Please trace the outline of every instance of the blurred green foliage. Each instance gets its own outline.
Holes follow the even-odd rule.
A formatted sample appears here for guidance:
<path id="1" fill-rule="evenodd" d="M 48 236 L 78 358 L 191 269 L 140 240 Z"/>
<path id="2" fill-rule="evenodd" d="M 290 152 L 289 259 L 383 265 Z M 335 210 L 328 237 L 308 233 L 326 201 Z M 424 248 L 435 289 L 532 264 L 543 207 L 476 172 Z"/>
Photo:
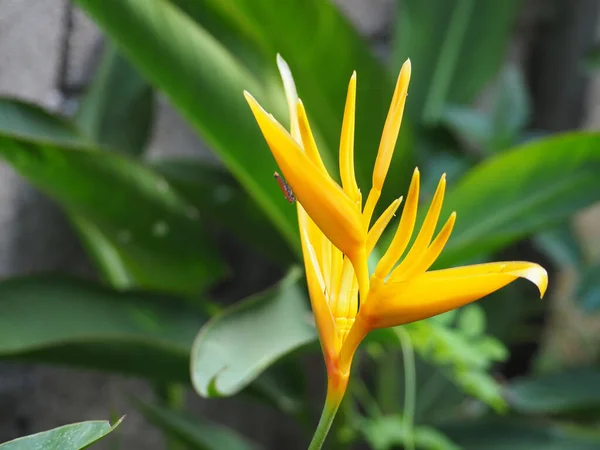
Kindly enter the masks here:
<path id="1" fill-rule="evenodd" d="M 531 259 L 514 246 L 527 238 L 555 264 L 585 271 L 577 294 L 586 310 L 599 308 L 598 265 L 585 260 L 569 221 L 573 214 L 600 200 L 600 134 L 588 132 L 542 137 L 527 128 L 532 107 L 521 72 L 503 61 L 521 1 L 403 0 L 397 10 L 391 60 L 384 65 L 333 4 L 322 0 L 75 0 L 107 37 L 102 61 L 74 116 L 66 119 L 13 99 L 0 99 L 0 157 L 63 208 L 97 268 L 102 284 L 51 276 L 14 278 L 0 283 L 0 354 L 4 359 L 61 364 L 134 375 L 165 384 L 191 384 L 205 397 L 244 394 L 302 420 L 309 414 L 304 370 L 299 369 L 300 352 L 319 352 L 306 291 L 297 269 L 287 270 L 301 261 L 295 211 L 283 198 L 271 176 L 276 167 L 241 93 L 246 89 L 286 124 L 285 100 L 275 66 L 275 53 L 281 53 L 291 66 L 327 167 L 334 172 L 347 81 L 354 69 L 358 74 L 356 161 L 358 183 L 366 191 L 398 66 L 409 56 L 414 69 L 405 119 L 381 204 L 403 194 L 415 164 L 421 165 L 426 193 L 444 170 L 450 177 L 445 209 L 459 212 L 455 231 L 440 261 L 444 266 L 489 260 L 506 249 Z M 403 386 L 402 365 L 394 365 L 401 347 L 395 330 L 375 331 L 365 346 L 375 361 L 375 371 L 393 375 L 367 377 L 362 393 L 353 390 L 347 402 L 353 430 L 338 442 L 343 447 L 363 438 L 374 450 L 392 449 L 412 441 L 418 449 L 484 448 L 489 449 L 583 449 L 600 447 L 600 434 L 584 426 L 596 416 L 600 399 L 593 394 L 600 373 L 598 369 L 528 377 L 502 384 L 493 374 L 509 356 L 510 337 L 526 323 L 521 309 L 510 306 L 537 301 L 531 292 L 518 285 L 482 304 L 404 327 L 416 356 L 417 386 Z M 156 92 L 162 92 L 216 154 L 219 165 L 195 159 L 149 160 L 145 152 L 152 132 Z M 191 416 L 172 405 L 136 403 L 139 410 L 175 441 L 197 449 L 260 449 L 228 428 Z M 211 288 L 230 275 L 235 283 L 246 268 L 230 268 L 219 242 L 238 242 L 237 251 L 259 256 L 277 266 L 281 282 L 225 308 Z M 370 391 L 387 394 L 385 412 L 365 406 Z M 409 388 L 416 396 L 416 411 L 404 411 L 401 400 Z M 472 102 L 491 85 L 489 108 L 475 109 Z M 588 414 L 577 428 L 564 426 L 575 412 Z M 27 439 L 65 439 L 51 431 Z M 98 438 L 112 430 L 105 422 L 96 424 Z M 514 416 L 490 419 L 490 407 Z M 414 429 L 404 427 L 407 413 L 415 416 Z M 544 416 L 544 422 L 534 423 L 530 416 Z M 7 442 L 1 448 L 23 448 Z M 258 288 L 249 284 L 238 292 Z"/>

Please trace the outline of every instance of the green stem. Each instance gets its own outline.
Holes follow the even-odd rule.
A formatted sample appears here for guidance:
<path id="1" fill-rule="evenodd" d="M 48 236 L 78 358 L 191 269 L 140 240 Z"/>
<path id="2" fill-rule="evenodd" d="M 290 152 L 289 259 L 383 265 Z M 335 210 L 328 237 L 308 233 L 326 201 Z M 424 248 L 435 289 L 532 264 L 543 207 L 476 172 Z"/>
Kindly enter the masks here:
<path id="1" fill-rule="evenodd" d="M 377 400 L 383 414 L 392 414 L 399 411 L 398 398 L 399 400 L 399 363 L 400 363 L 396 349 L 386 348 L 385 353 L 378 358 L 377 365 L 377 373 L 378 377 L 377 388 Z"/>
<path id="2" fill-rule="evenodd" d="M 155 388 L 156 396 L 161 399 L 164 404 L 174 411 L 181 411 L 184 409 L 185 397 L 185 390 L 182 385 L 174 383 L 158 383 Z M 166 435 L 167 443 L 168 450 L 182 450 L 185 448 L 183 443 L 176 438 Z"/>
<path id="3" fill-rule="evenodd" d="M 405 373 L 405 382 L 404 411 L 403 418 L 406 438 L 405 443 L 406 450 L 415 450 L 414 439 L 414 420 L 416 405 L 416 373 L 414 351 L 409 333 L 404 328 L 398 327 L 394 329 L 400 342 L 403 356 Z"/>
<path id="4" fill-rule="evenodd" d="M 335 417 L 343 396 L 335 396 L 334 398 L 330 397 L 330 391 L 328 391 L 327 399 L 320 419 L 310 444 L 307 450 L 321 450 Z"/>
<path id="5" fill-rule="evenodd" d="M 417 414 L 421 415 L 427 412 L 429 409 L 435 402 L 437 397 L 440 393 L 444 385 L 444 379 L 441 372 L 437 370 L 424 384 L 420 392 L 420 397 Z"/>

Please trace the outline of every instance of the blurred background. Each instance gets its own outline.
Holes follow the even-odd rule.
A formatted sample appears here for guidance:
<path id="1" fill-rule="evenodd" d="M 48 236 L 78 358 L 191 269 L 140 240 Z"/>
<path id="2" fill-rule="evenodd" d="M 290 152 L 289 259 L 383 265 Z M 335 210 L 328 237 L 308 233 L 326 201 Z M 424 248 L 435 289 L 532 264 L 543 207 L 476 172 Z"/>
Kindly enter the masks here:
<path id="1" fill-rule="evenodd" d="M 448 172 L 449 188 L 463 181 L 452 205 L 459 205 L 458 216 L 478 223 L 519 203 L 492 231 L 473 237 L 463 254 L 448 256 L 448 263 L 521 258 L 544 264 L 550 275 L 550 292 L 541 303 L 531 286 L 518 286 L 446 323 L 410 330 L 417 357 L 418 385 L 416 423 L 424 426 L 417 448 L 538 448 L 553 449 L 600 448 L 600 367 L 600 228 L 600 136 L 591 132 L 600 126 L 600 3 L 596 0 L 423 0 L 383 0 L 289 1 L 296 9 L 264 0 L 235 2 L 145 0 L 177 7 L 211 37 L 209 44 L 199 44 L 202 34 L 177 35 L 167 19 L 161 34 L 160 15 L 135 16 L 136 0 L 127 12 L 106 12 L 87 1 L 47 0 L 6 0 L 0 3 L 0 147 L 4 147 L 0 169 L 0 274 L 0 442 L 72 422 L 128 416 L 116 434 L 97 448 L 163 449 L 185 429 L 136 403 L 167 405 L 228 426 L 267 449 L 305 449 L 324 395 L 323 364 L 315 343 L 299 342 L 285 362 L 304 376 L 300 398 L 309 412 L 281 414 L 281 401 L 262 402 L 248 396 L 203 400 L 187 386 L 187 369 L 145 347 L 131 350 L 153 370 L 124 367 L 133 353 L 102 363 L 104 356 L 115 352 L 101 345 L 137 339 L 136 330 L 122 331 L 119 310 L 74 305 L 81 299 L 131 291 L 185 298 L 175 316 L 209 298 L 203 309 L 222 308 L 275 284 L 298 257 L 284 224 L 293 223 L 294 208 L 287 207 L 270 178 L 275 167 L 248 114 L 226 99 L 254 86 L 286 123 L 274 61 L 278 50 L 290 64 L 304 102 L 325 146 L 334 149 L 343 109 L 343 96 L 352 69 L 358 71 L 358 152 L 371 164 L 400 63 L 410 56 L 413 68 L 406 123 L 402 129 L 387 199 L 404 193 L 410 171 L 418 164 L 424 174 L 424 194 L 430 196 L 441 173 Z M 362 425 L 339 426 L 335 448 L 403 448 L 404 365 L 399 346 L 384 340 L 367 344 L 363 383 L 382 404 L 379 418 L 373 417 L 361 392 L 355 394 Z M 55 149 L 81 144 L 57 129 L 64 117 L 80 128 L 85 147 L 120 155 L 153 172 L 130 175 L 128 163 L 112 173 L 118 163 L 82 159 L 74 162 Z M 179 236 L 176 244 L 146 245 L 135 240 L 135 216 L 150 220 L 153 238 Z M 233 66 L 231 56 L 260 82 L 247 84 L 217 70 Z M 446 384 L 431 388 L 432 369 L 448 375 L 459 397 L 442 399 Z M 486 404 L 503 411 L 508 402 L 507 423 L 468 426 L 467 420 L 495 417 Z M 489 336 L 493 348 L 474 363 L 464 357 Z M 260 154 L 249 175 L 236 151 Z M 205 228 L 198 238 L 180 213 L 183 208 Z M 144 186 L 169 180 L 156 201 Z M 214 83 L 191 93 L 192 82 L 172 80 L 188 77 L 200 86 L 213 72 Z M 211 447 L 186 436 L 188 448 L 235 448 L 226 445 Z M 479 190 L 490 197 L 456 200 L 459 194 Z M 85 333 L 96 313 L 106 328 Z M 464 342 L 451 333 L 462 326 L 467 330 Z M 209 253 L 206 260 L 196 261 L 193 252 Z M 448 417 L 461 417 L 460 425 L 448 424 Z M 469 180 L 491 183 L 468 188 Z M 486 163 L 488 172 L 469 174 Z M 173 60 L 188 58 L 189 64 L 173 64 Z M 171 189 L 186 200 L 180 206 Z M 221 136 L 240 134 L 237 142 Z M 180 402 L 168 401 L 174 390 Z M 69 320 L 80 323 L 70 332 Z M 182 330 L 174 318 L 169 326 Z"/>

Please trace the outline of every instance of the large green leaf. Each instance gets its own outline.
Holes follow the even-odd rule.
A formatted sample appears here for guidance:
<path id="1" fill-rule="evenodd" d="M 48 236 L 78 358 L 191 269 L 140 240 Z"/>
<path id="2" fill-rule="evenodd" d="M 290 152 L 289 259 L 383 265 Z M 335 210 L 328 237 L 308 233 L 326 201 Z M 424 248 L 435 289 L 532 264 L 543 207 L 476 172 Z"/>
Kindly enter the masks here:
<path id="1" fill-rule="evenodd" d="M 553 374 L 517 379 L 511 382 L 507 389 L 507 398 L 511 407 L 519 412 L 530 414 L 562 414 L 588 411 L 592 409 L 600 411 L 600 393 L 597 388 L 600 383 L 600 369 L 596 367 L 589 367 L 569 370 Z"/>
<path id="2" fill-rule="evenodd" d="M 76 143 L 84 140 L 77 128 L 66 119 L 55 115 L 51 115 L 43 109 L 36 105 L 14 99 L 0 98 L 0 132 L 7 135 L 25 137 L 33 139 L 47 139 L 62 143 Z"/>
<path id="3" fill-rule="evenodd" d="M 231 6 L 224 2 L 216 2 L 212 0 L 172 0 L 170 1 L 201 26 L 224 46 L 233 55 L 254 74 L 261 79 L 266 79 L 273 74 L 273 53 L 266 54 L 263 45 L 257 45 L 257 41 L 261 42 L 260 37 L 250 28 L 243 23 L 244 17 L 240 17 L 236 10 L 236 5 Z"/>
<path id="4" fill-rule="evenodd" d="M 196 450 L 256 450 L 260 448 L 255 444 L 251 443 L 236 432 L 221 425 L 199 418 L 195 418 L 183 413 L 175 411 L 156 405 L 138 402 L 137 407 L 147 419 L 167 434 L 176 438 L 186 445 L 186 448 Z"/>
<path id="5" fill-rule="evenodd" d="M 262 83 L 248 70 L 221 44 L 168 0 L 108 0 L 100 2 L 93 0 L 78 0 L 77 4 L 82 7 L 115 42 L 128 58 L 150 82 L 165 92 L 173 104 L 219 155 L 230 170 L 271 219 L 282 234 L 299 253 L 300 248 L 294 210 L 287 205 L 272 177 L 275 164 L 241 93 L 245 88 L 268 105 L 268 96 Z"/>
<path id="6" fill-rule="evenodd" d="M 0 357 L 30 361 L 56 363 L 136 375 L 157 380 L 189 382 L 189 354 L 195 335 L 208 316 L 201 311 L 187 306 L 175 298 L 139 292 L 121 293 L 89 283 L 77 280 L 42 277 L 28 277 L 8 280 L 0 283 Z"/>
<path id="7" fill-rule="evenodd" d="M 188 202 L 196 207 L 202 216 L 212 220 L 219 226 L 231 232 L 242 242 L 260 251 L 265 255 L 286 263 L 293 261 L 295 256 L 293 250 L 249 195 L 223 167 L 199 161 L 179 159 L 154 161 L 150 163 L 152 168 L 164 176 L 173 187 L 186 198 Z"/>
<path id="8" fill-rule="evenodd" d="M 193 385 L 198 393 L 204 397 L 233 395 L 250 383 L 271 364 L 286 354 L 316 339 L 316 334 L 303 290 L 298 285 L 299 271 L 293 270 L 276 288 L 257 295 L 235 305 L 210 321 L 202 328 L 196 339 L 192 352 L 191 372 Z"/>
<path id="9" fill-rule="evenodd" d="M 61 117 L 51 114 L 37 106 L 28 103 L 10 99 L 0 99 L 0 131 L 7 136 L 19 136 L 38 140 L 69 144 L 85 141 L 80 131 L 72 123 Z M 133 276 L 128 270 L 121 256 L 116 242 L 111 242 L 94 223 L 74 214 L 69 214 L 70 218 L 83 240 L 91 257 L 95 259 L 105 278 L 113 285 L 122 287 L 135 285 L 135 280 Z"/>
<path id="10" fill-rule="evenodd" d="M 165 178 L 127 157 L 81 146 L 58 145 L 54 142 L 12 137 L 0 133 L 0 156 L 31 182 L 54 199 L 69 213 L 94 226 L 98 235 L 111 244 L 116 261 L 124 265 L 137 286 L 190 294 L 195 294 L 219 278 L 224 269 L 213 244 L 203 231 L 198 219 L 198 210 L 173 190 Z M 128 286 L 128 279 L 124 278 L 121 286 Z M 94 237 L 88 230 L 87 238 L 92 241 Z"/>
<path id="11" fill-rule="evenodd" d="M 158 381 L 190 383 L 190 354 L 195 336 L 208 317 L 206 312 L 185 304 L 178 298 L 142 292 L 119 292 L 79 280 L 45 277 L 28 277 L 8 280 L 0 283 L 0 359 L 57 364 L 127 374 Z M 287 413 L 296 413 L 300 409 L 303 386 L 295 366 L 284 361 L 254 380 L 245 393 L 268 403 Z"/>
<path id="12" fill-rule="evenodd" d="M 237 30 L 271 63 L 274 54 L 281 53 L 292 69 L 299 93 L 320 138 L 320 147 L 331 169 L 335 169 L 347 86 L 352 72 L 356 70 L 358 78 L 355 166 L 359 184 L 363 192 L 367 192 L 371 182 L 371 173 L 385 118 L 390 102 L 393 88 L 392 79 L 359 35 L 332 1 L 314 0 L 293 1 L 261 0 L 198 0 L 194 3 L 204 5 Z M 404 124 L 401 137 L 391 171 L 395 175 L 386 182 L 390 198 L 396 198 L 412 169 L 409 163 L 410 151 L 408 124 Z M 199 17 L 200 22 L 209 26 L 208 21 Z"/>
<path id="13" fill-rule="evenodd" d="M 156 244 L 151 241 L 146 255 L 134 254 L 127 244 L 139 247 L 143 242 L 132 243 L 132 231 L 129 227 L 132 218 L 130 212 L 144 204 L 163 218 L 154 232 L 164 230 L 163 222 L 174 214 L 180 216 L 183 204 L 186 216 L 183 220 L 188 232 L 173 229 L 170 238 L 180 235 L 197 241 L 207 249 L 206 262 L 212 264 L 215 257 L 214 251 L 196 224 L 185 223 L 197 220 L 199 215 L 193 203 L 180 199 L 173 193 L 157 192 L 153 199 L 151 184 L 155 183 L 158 191 L 169 190 L 169 183 L 163 176 L 152 174 L 149 170 L 126 158 L 120 158 L 107 155 L 105 160 L 100 152 L 91 153 L 97 162 L 91 165 L 81 160 L 86 152 L 67 151 L 81 149 L 83 139 L 73 125 L 65 120 L 27 103 L 4 99 L 0 103 L 0 135 L 22 137 L 32 146 L 52 145 L 65 147 L 56 153 L 53 146 L 48 152 L 59 162 L 62 154 L 69 158 L 68 164 L 60 163 L 61 169 L 72 171 L 62 178 L 55 167 L 45 167 L 44 162 L 29 151 L 23 151 L 21 156 L 0 151 L 1 156 L 11 155 L 20 165 L 25 164 L 23 175 L 35 177 L 31 181 L 58 198 L 83 239 L 84 244 L 106 278 L 113 286 L 126 287 L 139 285 L 180 290 L 189 288 L 169 285 L 180 281 L 155 279 L 155 268 L 152 259 L 161 259 L 162 255 L 151 255 L 157 251 Z M 99 201 L 110 205 L 116 200 L 124 205 L 119 215 L 111 212 L 98 223 L 97 216 L 107 213 L 100 208 L 94 215 L 81 213 L 81 206 L 95 210 L 98 197 L 106 193 L 112 193 L 111 202 Z M 80 206 L 70 207 L 68 203 L 76 194 L 62 185 L 71 185 L 74 189 L 82 178 L 78 175 L 79 171 L 84 177 L 89 197 L 79 200 Z M 192 274 L 185 282 L 198 286 L 209 284 L 211 279 L 219 276 L 220 264 L 214 264 L 215 273 L 208 276 L 208 280 L 196 279 L 198 273 Z M 107 230 L 106 220 L 120 229 L 115 240 L 114 231 Z M 113 178 L 120 179 L 126 187 L 113 184 Z M 170 277 L 168 268 L 162 268 L 161 276 Z M 143 203 L 138 202 L 140 194 L 148 198 Z M 50 173 L 43 175 L 42 169 L 51 169 Z M 27 156 L 33 159 L 36 164 L 29 164 Z M 173 242 L 173 251 L 177 252 L 177 242 Z M 191 257 L 203 259 L 202 253 Z M 179 271 L 181 267 L 172 267 L 173 271 Z M 105 189 L 108 183 L 113 189 Z M 91 173 L 95 171 L 107 173 Z"/>
<path id="14" fill-rule="evenodd" d="M 117 51 L 113 43 L 107 41 L 102 59 L 91 84 L 76 115 L 77 124 L 89 140 L 106 148 L 120 151 L 134 155 L 142 153 L 150 136 L 154 109 L 154 97 L 152 88 L 126 60 Z"/>
<path id="15" fill-rule="evenodd" d="M 403 0 L 399 6 L 393 63 L 397 68 L 409 56 L 413 63 L 413 73 L 410 94 L 407 101 L 409 116 L 432 121 L 439 119 L 446 104 L 468 104 L 497 71 L 503 59 L 520 1 L 512 0 L 483 2 L 474 0 L 450 0 L 442 2 L 435 0 Z"/>
<path id="16" fill-rule="evenodd" d="M 38 433 L 10 441 L 0 445 L 0 450 L 78 450 L 86 448 L 104 437 L 114 430 L 120 423 L 122 419 L 112 425 L 107 421 L 90 421 L 71 424 L 63 426 L 47 431 Z"/>
<path id="17" fill-rule="evenodd" d="M 493 157 L 470 171 L 454 189 L 450 188 L 444 207 L 446 216 L 452 211 L 457 211 L 457 221 L 451 238 L 440 258 L 440 265 L 449 265 L 465 259 L 475 257 L 500 248 L 535 231 L 558 223 L 577 211 L 600 200 L 600 133 L 573 133 L 544 139 L 527 144 Z"/>
<path id="18" fill-rule="evenodd" d="M 455 424 L 444 425 L 439 428 L 464 450 L 591 450 L 600 448 L 600 436 L 597 431 L 573 426 L 565 426 L 551 423 L 545 424 L 536 424 L 524 419 L 491 419 L 478 421 L 465 421 Z"/>
<path id="19" fill-rule="evenodd" d="M 100 271 L 105 281 L 115 288 L 125 288 L 134 287 L 139 283 L 135 276 L 129 269 L 129 264 L 126 262 L 119 242 L 112 241 L 102 230 L 102 229 L 90 220 L 75 214 L 67 214 L 77 231 L 84 247 L 87 251 L 89 257 L 94 261 L 96 266 Z"/>

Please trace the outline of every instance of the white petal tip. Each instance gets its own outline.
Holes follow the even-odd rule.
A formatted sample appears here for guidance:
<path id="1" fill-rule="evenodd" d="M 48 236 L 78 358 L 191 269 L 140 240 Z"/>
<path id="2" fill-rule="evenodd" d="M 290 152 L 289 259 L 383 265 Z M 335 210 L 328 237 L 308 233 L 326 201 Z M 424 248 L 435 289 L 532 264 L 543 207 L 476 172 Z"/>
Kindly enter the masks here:
<path id="1" fill-rule="evenodd" d="M 548 278 L 547 271 L 542 267 L 536 264 L 530 268 L 524 271 L 521 275 L 522 277 L 527 279 L 536 285 L 538 289 L 540 294 L 540 298 L 543 298 L 546 292 L 548 283 Z"/>

